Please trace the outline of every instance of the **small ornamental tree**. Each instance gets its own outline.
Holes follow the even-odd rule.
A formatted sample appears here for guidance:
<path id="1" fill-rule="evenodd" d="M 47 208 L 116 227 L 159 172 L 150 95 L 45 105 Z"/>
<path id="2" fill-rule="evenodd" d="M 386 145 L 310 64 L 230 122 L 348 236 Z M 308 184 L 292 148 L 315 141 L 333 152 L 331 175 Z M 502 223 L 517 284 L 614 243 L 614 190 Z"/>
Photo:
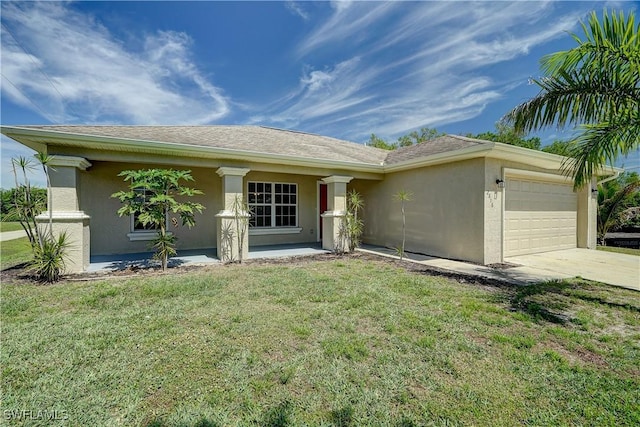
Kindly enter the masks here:
<path id="1" fill-rule="evenodd" d="M 347 223 L 349 235 L 349 250 L 354 251 L 356 247 L 359 247 L 361 243 L 360 239 L 364 230 L 364 222 L 358 215 L 360 211 L 364 208 L 364 201 L 361 195 L 353 189 L 347 195 Z"/>
<path id="2" fill-rule="evenodd" d="M 347 251 L 352 252 L 355 248 L 360 246 L 360 239 L 364 230 L 364 222 L 359 216 L 359 211 L 363 209 L 364 205 L 364 201 L 361 195 L 354 190 L 347 193 L 346 202 L 346 212 L 339 226 L 338 239 L 335 252 L 342 253 Z"/>
<path id="3" fill-rule="evenodd" d="M 161 263 L 163 271 L 167 268 L 169 257 L 176 254 L 175 245 L 177 238 L 167 231 L 167 219 L 169 214 L 175 214 L 179 216 L 183 225 L 191 227 L 195 224 L 195 213 L 201 213 L 204 207 L 201 203 L 177 200 L 176 197 L 190 197 L 202 194 L 202 191 L 185 186 L 181 181 L 194 181 L 190 170 L 185 171 L 169 169 L 147 169 L 143 170 L 124 170 L 118 176 L 124 176 L 124 180 L 129 182 L 129 190 L 115 193 L 110 197 L 118 198 L 124 205 L 117 211 L 119 216 L 128 216 L 133 215 L 138 222 L 146 228 L 157 230 L 157 236 L 152 242 L 151 246 L 155 251 L 154 258 L 158 259 Z M 176 227 L 178 222 L 174 217 L 172 221 Z"/>
<path id="4" fill-rule="evenodd" d="M 402 241 L 401 245 L 397 250 L 401 260 L 404 258 L 405 252 L 406 227 L 405 203 L 411 201 L 412 201 L 413 194 L 410 192 L 405 190 L 401 190 L 394 194 L 394 200 L 401 202 L 402 227 Z"/>
<path id="5" fill-rule="evenodd" d="M 27 268 L 35 274 L 37 280 L 50 283 L 58 281 L 65 268 L 65 262 L 70 244 L 68 236 L 65 231 L 55 235 L 53 229 L 51 198 L 51 185 L 49 173 L 49 167 L 52 157 L 42 153 L 37 153 L 35 157 L 42 168 L 46 178 L 49 203 L 48 222 L 44 224 L 36 219 L 47 207 L 46 194 L 35 192 L 29 181 L 29 172 L 33 171 L 37 166 L 32 160 L 24 157 L 12 159 L 12 167 L 15 183 L 15 188 L 12 192 L 13 198 L 9 202 L 9 208 L 5 218 L 19 222 L 28 237 L 33 252 L 33 260 L 29 262 Z"/>

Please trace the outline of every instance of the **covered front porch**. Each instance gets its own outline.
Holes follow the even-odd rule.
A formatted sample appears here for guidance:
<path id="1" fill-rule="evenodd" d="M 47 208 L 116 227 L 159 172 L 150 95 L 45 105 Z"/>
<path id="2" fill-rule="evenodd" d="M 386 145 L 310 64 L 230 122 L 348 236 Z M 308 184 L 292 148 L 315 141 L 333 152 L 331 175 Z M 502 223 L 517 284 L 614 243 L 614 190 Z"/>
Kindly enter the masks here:
<path id="1" fill-rule="evenodd" d="M 339 234 L 346 207 L 347 185 L 354 177 L 317 171 L 312 174 L 293 174 L 224 166 L 217 168 L 193 168 L 193 176 L 203 190 L 200 201 L 207 209 L 194 228 L 172 227 L 171 231 L 186 247 L 172 261 L 172 265 L 195 263 L 227 262 L 239 259 L 307 254 L 308 249 L 331 251 L 345 239 Z M 67 272 L 95 271 L 150 265 L 151 255 L 147 248 L 155 233 L 135 227 L 135 219 L 117 216 L 120 202 L 109 196 L 124 186 L 117 178 L 120 170 L 143 168 L 144 164 L 113 163 L 102 161 L 90 162 L 84 158 L 56 155 L 51 163 L 51 202 L 54 212 L 42 216 L 41 221 L 53 221 L 54 233 L 65 231 L 69 234 L 71 245 L 67 262 Z"/>
<path id="2" fill-rule="evenodd" d="M 159 261 L 153 260 L 153 252 L 140 252 L 138 253 L 111 255 L 92 256 L 86 272 L 104 272 L 122 270 L 130 268 L 148 268 L 160 266 Z M 331 253 L 331 251 L 322 248 L 321 243 L 288 244 L 259 246 L 249 246 L 247 259 L 277 258 L 299 256 L 308 256 Z M 169 262 L 169 267 L 175 267 L 187 265 L 197 265 L 213 263 L 221 263 L 215 248 L 205 248 L 207 249 L 179 250 L 177 255 L 171 258 Z"/>

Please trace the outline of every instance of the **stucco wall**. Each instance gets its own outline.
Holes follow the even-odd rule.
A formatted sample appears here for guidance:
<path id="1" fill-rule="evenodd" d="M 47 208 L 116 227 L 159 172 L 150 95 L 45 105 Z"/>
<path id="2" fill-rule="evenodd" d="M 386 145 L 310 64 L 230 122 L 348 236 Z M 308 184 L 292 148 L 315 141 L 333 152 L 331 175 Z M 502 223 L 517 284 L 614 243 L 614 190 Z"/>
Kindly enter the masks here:
<path id="1" fill-rule="evenodd" d="M 87 171 L 80 174 L 80 208 L 91 217 L 90 223 L 91 231 L 91 255 L 102 255 L 148 251 L 148 241 L 130 241 L 126 234 L 131 232 L 130 217 L 119 217 L 116 212 L 122 205 L 119 200 L 109 197 L 115 192 L 126 189 L 127 185 L 118 174 L 124 169 L 147 169 L 150 165 L 126 163 L 116 163 L 92 161 L 92 165 Z M 213 169 L 191 168 L 195 181 L 188 185 L 203 191 L 204 195 L 193 197 L 191 201 L 197 201 L 206 207 L 202 214 L 196 214 L 196 226 L 190 229 L 182 226 L 175 228 L 170 224 L 170 229 L 178 238 L 177 249 L 213 248 L 216 244 L 216 222 L 215 215 L 221 209 L 220 196 L 221 180 Z"/>
<path id="2" fill-rule="evenodd" d="M 246 183 L 249 181 L 268 182 L 293 183 L 298 185 L 298 227 L 302 228 L 301 233 L 289 234 L 253 235 L 249 235 L 249 246 L 256 246 L 278 244 L 296 243 L 317 242 L 317 223 L 319 216 L 317 204 L 317 183 L 322 177 L 261 172 L 249 172 L 245 178 L 245 186 L 244 191 L 247 192 Z"/>
<path id="3" fill-rule="evenodd" d="M 485 202 L 484 197 L 485 179 L 484 158 L 464 161 L 387 174 L 384 181 L 374 183 L 355 179 L 348 187 L 358 191 L 363 195 L 365 206 L 363 217 L 365 225 L 363 242 L 390 247 L 400 246 L 402 221 L 400 203 L 393 200 L 393 195 L 402 189 L 413 193 L 413 201 L 406 203 L 406 250 L 455 259 L 484 262 L 484 214 Z"/>
<path id="4" fill-rule="evenodd" d="M 80 208 L 91 217 L 91 255 L 102 255 L 148 251 L 148 241 L 131 241 L 127 235 L 131 230 L 130 217 L 118 217 L 116 212 L 123 205 L 117 200 L 109 196 L 115 192 L 126 189 L 126 184 L 117 174 L 126 169 L 141 169 L 151 167 L 178 167 L 172 166 L 104 162 L 94 161 L 88 171 L 80 173 Z M 190 185 L 203 191 L 204 195 L 190 199 L 204 205 L 206 209 L 200 214 L 196 215 L 196 224 L 193 228 L 169 226 L 178 239 L 177 249 L 189 249 L 212 248 L 216 246 L 216 215 L 222 208 L 222 182 L 215 168 L 190 168 L 195 181 Z M 317 240 L 317 182 L 321 177 L 260 172 L 249 172 L 244 179 L 243 189 L 246 193 L 246 181 L 286 182 L 298 184 L 298 226 L 302 228 L 301 233 L 291 234 L 276 234 L 261 236 L 249 236 L 250 246 L 256 246 L 274 244 L 314 242 Z"/>

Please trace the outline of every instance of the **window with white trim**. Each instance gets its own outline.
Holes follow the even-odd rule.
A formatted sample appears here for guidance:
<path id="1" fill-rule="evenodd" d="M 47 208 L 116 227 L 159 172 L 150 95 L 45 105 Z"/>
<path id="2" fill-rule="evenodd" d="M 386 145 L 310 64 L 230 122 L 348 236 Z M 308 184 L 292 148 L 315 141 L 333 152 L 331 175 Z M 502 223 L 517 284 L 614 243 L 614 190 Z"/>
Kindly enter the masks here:
<path id="1" fill-rule="evenodd" d="M 159 227 L 155 224 L 149 224 L 143 225 L 138 219 L 139 214 L 136 213 L 131 216 L 131 221 L 132 225 L 131 228 L 132 232 L 156 231 Z M 146 202 L 152 195 L 151 191 L 144 189 L 136 189 L 134 190 L 138 195 L 142 203 Z"/>
<path id="2" fill-rule="evenodd" d="M 251 216 L 249 224 L 252 228 L 297 227 L 297 184 L 291 183 L 248 182 L 248 205 L 251 211 Z"/>

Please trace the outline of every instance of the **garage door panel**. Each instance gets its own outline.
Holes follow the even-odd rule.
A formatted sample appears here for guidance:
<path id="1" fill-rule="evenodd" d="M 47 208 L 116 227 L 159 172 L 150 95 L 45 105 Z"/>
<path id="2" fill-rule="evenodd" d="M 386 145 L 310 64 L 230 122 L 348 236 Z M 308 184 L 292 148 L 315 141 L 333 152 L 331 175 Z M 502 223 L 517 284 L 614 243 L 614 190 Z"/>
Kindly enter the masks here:
<path id="1" fill-rule="evenodd" d="M 576 247 L 577 218 L 577 198 L 570 185 L 565 184 L 516 178 L 507 178 L 505 193 L 505 213 L 504 240 L 505 256 L 510 256 L 555 250 L 572 248 Z"/>

